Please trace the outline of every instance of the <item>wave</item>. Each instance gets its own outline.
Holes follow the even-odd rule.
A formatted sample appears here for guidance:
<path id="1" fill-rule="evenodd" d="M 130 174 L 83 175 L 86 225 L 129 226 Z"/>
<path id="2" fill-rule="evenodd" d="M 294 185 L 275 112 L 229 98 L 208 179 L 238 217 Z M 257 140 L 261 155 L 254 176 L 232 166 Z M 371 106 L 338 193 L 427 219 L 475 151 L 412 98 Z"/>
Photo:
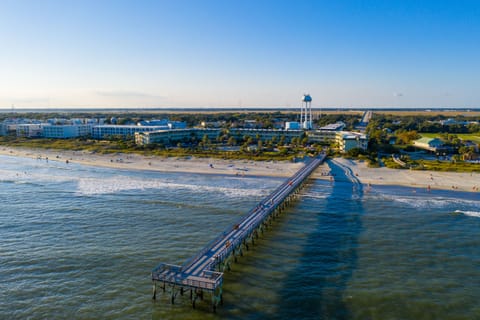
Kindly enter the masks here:
<path id="1" fill-rule="evenodd" d="M 325 199 L 331 196 L 331 192 L 319 192 L 306 189 L 307 191 L 304 190 L 301 194 L 301 197 L 305 198 L 318 199 Z"/>
<path id="2" fill-rule="evenodd" d="M 62 185 L 63 189 L 69 190 L 80 196 L 85 195 L 112 194 L 125 191 L 156 189 L 183 190 L 198 193 L 220 194 L 229 197 L 258 197 L 266 196 L 277 185 L 273 181 L 265 183 L 260 183 L 257 179 L 244 177 L 240 178 L 232 177 L 212 182 L 212 180 L 201 177 L 197 179 L 191 176 L 176 176 L 168 178 L 163 177 L 157 178 L 148 177 L 144 178 L 125 175 L 118 175 L 118 171 L 103 170 L 88 170 L 85 172 L 79 169 L 74 169 L 68 174 L 65 173 L 66 169 L 57 167 L 39 168 L 34 168 L 22 166 L 13 170 L 0 169 L 0 183 L 6 183 L 40 185 L 56 185 L 64 183 L 73 184 L 66 187 Z M 107 173 L 108 177 L 104 178 Z"/>
<path id="3" fill-rule="evenodd" d="M 480 203 L 480 201 L 465 199 L 454 198 L 444 197 L 434 197 L 412 196 L 389 195 L 381 194 L 375 194 L 379 195 L 382 200 L 388 201 L 392 201 L 403 204 L 410 207 L 419 208 L 444 208 L 454 206 L 458 207 L 459 206 L 478 206 Z M 371 197 L 374 195 L 372 193 L 368 195 Z"/>
<path id="4" fill-rule="evenodd" d="M 126 191 L 154 189 L 185 190 L 201 193 L 205 192 L 220 193 L 226 196 L 232 197 L 245 196 L 260 196 L 268 194 L 268 190 L 253 188 L 236 188 L 220 186 L 211 186 L 199 184 L 194 185 L 190 184 L 175 183 L 163 180 L 149 179 L 136 179 L 124 177 L 122 178 L 98 179 L 99 178 L 82 178 L 78 181 L 77 192 L 78 195 L 87 195 L 110 194 Z"/>
<path id="5" fill-rule="evenodd" d="M 455 213 L 467 215 L 468 216 L 480 218 L 480 212 L 474 211 L 469 211 L 455 210 Z"/>

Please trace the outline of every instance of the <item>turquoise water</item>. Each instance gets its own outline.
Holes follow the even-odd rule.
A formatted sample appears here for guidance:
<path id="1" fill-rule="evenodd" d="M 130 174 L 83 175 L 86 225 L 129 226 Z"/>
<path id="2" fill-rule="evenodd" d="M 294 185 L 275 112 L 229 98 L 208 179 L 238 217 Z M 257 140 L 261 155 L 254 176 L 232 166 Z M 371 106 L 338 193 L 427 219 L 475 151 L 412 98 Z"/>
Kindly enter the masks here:
<path id="1" fill-rule="evenodd" d="M 2 156 L 0 164 L 0 319 L 42 319 L 63 318 L 86 319 L 224 319 L 469 319 L 480 318 L 480 235 L 480 195 L 472 193 L 415 190 L 408 188 L 375 186 L 370 190 L 348 180 L 340 167 L 332 163 L 337 182 L 311 180 L 299 201 L 283 213 L 250 251 L 225 275 L 224 304 L 212 315 L 208 301 L 199 303 L 193 311 L 186 296 L 177 298 L 175 306 L 169 303 L 169 294 L 160 294 L 155 302 L 151 298 L 150 270 L 160 262 L 181 264 L 224 229 L 234 222 L 283 181 L 279 178 L 222 176 L 125 171 Z"/>

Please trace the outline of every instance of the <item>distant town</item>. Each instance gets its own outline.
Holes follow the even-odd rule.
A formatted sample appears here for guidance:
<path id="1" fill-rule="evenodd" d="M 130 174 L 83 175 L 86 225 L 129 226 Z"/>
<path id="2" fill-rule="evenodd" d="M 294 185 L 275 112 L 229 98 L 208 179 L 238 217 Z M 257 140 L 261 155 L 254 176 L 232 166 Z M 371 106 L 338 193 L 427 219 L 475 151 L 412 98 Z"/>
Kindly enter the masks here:
<path id="1" fill-rule="evenodd" d="M 408 113 L 383 111 L 329 112 L 312 111 L 309 98 L 304 96 L 300 110 L 295 111 L 245 112 L 230 111 L 157 114 L 129 112 L 66 113 L 58 114 L 46 112 L 30 113 L 13 112 L 0 114 L 0 144 L 15 146 L 29 146 L 50 147 L 53 140 L 77 141 L 79 146 L 85 144 L 90 146 L 101 141 L 105 144 L 112 143 L 123 146 L 109 151 L 134 150 L 177 154 L 207 155 L 225 157 L 234 156 L 265 160 L 283 158 L 294 158 L 324 150 L 344 156 L 363 159 L 373 166 L 421 169 L 427 160 L 439 163 L 479 163 L 480 123 L 478 114 L 465 112 L 450 117 L 441 112 L 420 112 L 414 115 Z M 443 170 L 434 166 L 428 169 Z"/>

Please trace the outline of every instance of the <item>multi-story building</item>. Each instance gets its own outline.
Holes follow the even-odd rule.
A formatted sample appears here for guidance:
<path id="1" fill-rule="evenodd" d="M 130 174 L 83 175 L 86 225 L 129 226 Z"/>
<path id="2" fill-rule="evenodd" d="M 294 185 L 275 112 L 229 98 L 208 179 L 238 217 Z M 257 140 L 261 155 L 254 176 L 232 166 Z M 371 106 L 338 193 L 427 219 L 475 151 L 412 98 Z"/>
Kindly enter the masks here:
<path id="1" fill-rule="evenodd" d="M 346 152 L 354 148 L 359 148 L 363 150 L 367 150 L 368 146 L 368 140 L 367 135 L 363 134 L 364 133 L 352 132 L 341 131 L 337 132 L 336 139 L 336 143 L 340 152 Z"/>
<path id="2" fill-rule="evenodd" d="M 342 121 L 338 121 L 338 122 L 331 124 L 329 124 L 320 128 L 319 129 L 319 130 L 326 131 L 341 131 L 345 128 L 346 124 L 343 122 Z"/>
<path id="3" fill-rule="evenodd" d="M 335 144 L 338 149 L 342 152 L 346 152 L 353 148 L 361 148 L 362 150 L 366 150 L 368 146 L 368 139 L 366 134 L 355 132 L 342 131 L 326 130 L 316 130 L 307 132 L 309 142 L 318 143 L 324 145 L 328 145 Z"/>
<path id="4" fill-rule="evenodd" d="M 65 139 L 78 137 L 82 137 L 91 136 L 92 126 L 87 124 L 81 124 L 77 125 L 43 125 L 43 137 L 48 138 Z"/>
<path id="5" fill-rule="evenodd" d="M 211 140 L 216 140 L 222 131 L 219 129 L 196 128 L 186 129 L 162 130 L 147 132 L 139 132 L 135 133 L 135 142 L 139 145 L 146 145 L 155 143 L 169 145 L 179 142 L 186 142 L 191 140 L 192 138 L 201 139 L 206 135 Z M 307 136 L 310 142 L 321 142 L 335 143 L 341 152 L 345 152 L 353 148 L 359 148 L 366 150 L 368 145 L 368 141 L 365 134 L 352 132 L 338 131 L 330 131 L 326 130 L 322 131 L 307 131 Z M 305 130 L 283 130 L 261 129 L 247 129 L 231 128 L 229 131 L 230 136 L 234 137 L 237 141 L 241 141 L 245 137 L 250 137 L 264 141 L 275 139 L 278 141 L 283 137 L 285 143 L 290 143 L 293 138 L 303 138 Z"/>
<path id="6" fill-rule="evenodd" d="M 135 135 L 135 140 L 137 144 L 142 145 L 153 143 L 171 144 L 175 142 L 185 141 L 193 137 L 201 139 L 206 135 L 211 141 L 219 137 L 221 129 L 195 128 L 187 129 L 165 130 L 151 132 L 140 132 Z M 264 141 L 275 139 L 279 141 L 283 136 L 285 143 L 289 143 L 294 138 L 303 138 L 304 130 L 288 130 L 256 129 L 249 129 L 231 128 L 229 131 L 230 136 L 234 137 L 237 141 L 241 141 L 245 137 L 250 137 Z"/>
<path id="7" fill-rule="evenodd" d="M 326 125 L 322 127 L 317 130 L 312 130 L 307 132 L 309 142 L 320 143 L 318 144 L 327 145 L 334 144 L 344 146 L 343 137 L 346 136 L 348 141 L 348 134 L 353 135 L 357 135 L 357 133 L 341 131 L 345 128 L 345 123 L 340 121 L 335 123 Z"/>
<path id="8" fill-rule="evenodd" d="M 230 135 L 234 137 L 237 141 L 241 141 L 245 137 L 251 137 L 255 139 L 257 138 L 263 141 L 273 140 L 271 139 L 273 138 L 279 141 L 283 136 L 285 143 L 291 142 L 293 138 L 302 138 L 304 134 L 304 130 L 285 130 L 263 129 L 251 129 L 231 128 L 229 131 Z"/>
<path id="9" fill-rule="evenodd" d="M 289 122 L 285 122 L 285 130 L 299 130 L 301 129 L 301 125 L 300 122 L 288 121 Z"/>
<path id="10" fill-rule="evenodd" d="M 142 126 L 151 126 L 164 127 L 165 130 L 170 129 L 186 129 L 187 127 L 187 123 L 183 121 L 171 121 L 167 119 L 155 120 L 143 120 L 137 123 L 137 125 Z"/>
<path id="11" fill-rule="evenodd" d="M 16 127 L 16 136 L 19 137 L 29 137 L 27 138 L 41 137 L 43 134 L 43 128 L 42 124 L 17 124 Z"/>
<path id="12" fill-rule="evenodd" d="M 101 139 L 114 136 L 120 136 L 123 138 L 132 137 L 138 132 L 151 132 L 161 130 L 166 130 L 165 126 L 148 126 L 126 125 L 100 125 L 92 127 L 92 137 L 96 139 Z"/>
<path id="13" fill-rule="evenodd" d="M 17 126 L 27 125 L 34 124 L 35 126 L 32 127 L 32 132 L 36 130 L 36 125 L 37 125 L 41 124 L 41 122 L 37 120 L 25 118 L 9 118 L 7 119 L 6 119 L 0 123 L 0 135 L 16 135 L 17 133 Z M 29 128 L 24 127 L 23 130 L 19 130 L 20 135 L 24 136 L 30 132 Z"/>
<path id="14" fill-rule="evenodd" d="M 0 135 L 3 136 L 8 135 L 10 133 L 12 124 L 7 121 L 4 121 L 0 123 Z M 16 126 L 16 124 L 14 127 L 15 130 Z"/>
<path id="15" fill-rule="evenodd" d="M 202 139 L 206 135 L 208 139 L 213 140 L 217 139 L 220 134 L 220 129 L 196 128 L 192 128 L 188 129 L 182 129 L 162 130 L 150 132 L 139 132 L 135 133 L 135 140 L 136 144 L 141 145 L 146 145 L 154 143 L 170 145 L 176 143 L 181 142 L 185 142 L 189 141 L 193 138 L 198 139 Z"/>
<path id="16" fill-rule="evenodd" d="M 309 142 L 317 143 L 323 145 L 329 145 L 336 142 L 337 135 L 337 131 L 327 130 L 312 130 L 307 132 L 307 134 Z"/>

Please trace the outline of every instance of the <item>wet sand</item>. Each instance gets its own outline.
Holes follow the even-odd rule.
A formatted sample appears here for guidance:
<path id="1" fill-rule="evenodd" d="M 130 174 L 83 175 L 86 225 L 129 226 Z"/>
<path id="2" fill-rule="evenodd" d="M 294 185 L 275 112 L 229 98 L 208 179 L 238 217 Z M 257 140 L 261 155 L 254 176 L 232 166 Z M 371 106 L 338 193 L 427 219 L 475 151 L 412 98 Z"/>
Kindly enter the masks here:
<path id="1" fill-rule="evenodd" d="M 209 174 L 223 174 L 245 176 L 249 175 L 262 176 L 290 177 L 304 164 L 285 161 L 265 161 L 227 160 L 206 158 L 145 156 L 134 154 L 100 154 L 82 151 L 16 148 L 8 147 L 0 147 L 0 154 L 14 156 L 34 158 L 52 161 L 58 161 L 88 165 L 122 169 Z M 353 174 L 365 185 L 397 185 L 422 188 L 453 190 L 475 192 L 480 192 L 480 173 L 469 173 L 422 171 L 383 168 L 369 168 L 365 162 L 350 160 L 336 157 L 333 161 L 352 170 Z M 333 179 L 329 174 L 330 168 L 326 162 L 316 170 L 313 177 L 319 179 Z"/>

